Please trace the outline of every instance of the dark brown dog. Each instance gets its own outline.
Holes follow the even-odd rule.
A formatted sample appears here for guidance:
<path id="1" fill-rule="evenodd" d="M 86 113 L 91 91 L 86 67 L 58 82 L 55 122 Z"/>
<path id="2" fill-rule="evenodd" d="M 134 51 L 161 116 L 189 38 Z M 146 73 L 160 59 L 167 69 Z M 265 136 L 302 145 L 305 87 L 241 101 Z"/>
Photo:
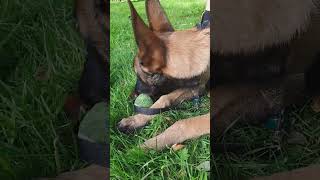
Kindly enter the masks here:
<path id="1" fill-rule="evenodd" d="M 79 91 L 80 99 L 86 104 L 90 106 L 94 105 L 95 103 L 107 100 L 109 82 L 108 84 L 108 79 L 107 79 L 109 71 L 109 59 L 109 19 L 107 11 L 108 11 L 108 2 L 105 0 L 94 0 L 90 1 L 84 0 L 76 0 L 75 5 L 75 12 L 78 25 L 80 32 L 85 41 L 87 48 L 87 58 L 81 78 L 79 84 Z"/>
<path id="2" fill-rule="evenodd" d="M 138 45 L 138 52 L 134 59 L 134 69 L 138 78 L 137 89 L 143 89 L 156 99 L 159 98 L 150 108 L 164 108 L 181 103 L 183 101 L 201 95 L 205 92 L 206 86 L 209 80 L 210 58 L 210 29 L 206 28 L 201 30 L 195 28 L 187 30 L 175 31 L 169 21 L 158 0 L 146 0 L 146 7 L 149 23 L 149 28 L 143 21 L 137 13 L 132 3 L 128 1 L 131 12 L 132 24 L 137 45 Z M 209 114 L 195 118 L 178 121 L 161 134 L 145 142 L 142 146 L 155 149 L 162 149 L 167 146 L 182 142 L 188 139 L 198 137 L 202 135 L 210 133 L 210 125 Z M 155 115 L 149 115 L 139 114 L 123 119 L 119 122 L 119 129 L 126 132 L 145 126 Z"/>
<path id="3" fill-rule="evenodd" d="M 75 5 L 74 10 L 77 26 L 80 33 L 85 42 L 85 44 L 87 51 L 86 58 L 80 80 L 77 95 L 71 96 L 68 97 L 65 102 L 65 110 L 68 116 L 77 124 L 79 123 L 80 114 L 82 107 L 89 109 L 95 104 L 99 102 L 108 100 L 108 93 L 109 85 L 108 81 L 109 65 L 109 25 L 108 4 L 106 0 L 95 0 L 91 1 L 81 0 L 75 0 Z"/>

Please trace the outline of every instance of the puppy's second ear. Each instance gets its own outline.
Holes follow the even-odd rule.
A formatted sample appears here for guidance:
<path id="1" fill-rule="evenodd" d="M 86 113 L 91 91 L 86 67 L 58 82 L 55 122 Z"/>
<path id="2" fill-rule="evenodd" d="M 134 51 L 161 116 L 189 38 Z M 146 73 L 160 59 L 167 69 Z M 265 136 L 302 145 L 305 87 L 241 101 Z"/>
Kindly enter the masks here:
<path id="1" fill-rule="evenodd" d="M 149 29 L 149 28 L 143 21 L 136 11 L 133 5 L 129 0 L 128 2 L 130 7 L 131 13 L 132 24 L 136 42 L 139 48 L 138 55 L 140 65 L 142 65 L 144 70 L 150 72 L 150 73 L 159 72 L 161 71 L 161 68 L 165 66 L 165 45 L 155 33 Z"/>
<path id="2" fill-rule="evenodd" d="M 147 14 L 149 22 L 150 29 L 154 31 L 161 32 L 170 32 L 174 31 L 174 30 L 166 14 L 160 4 L 159 0 L 146 0 L 146 6 Z"/>

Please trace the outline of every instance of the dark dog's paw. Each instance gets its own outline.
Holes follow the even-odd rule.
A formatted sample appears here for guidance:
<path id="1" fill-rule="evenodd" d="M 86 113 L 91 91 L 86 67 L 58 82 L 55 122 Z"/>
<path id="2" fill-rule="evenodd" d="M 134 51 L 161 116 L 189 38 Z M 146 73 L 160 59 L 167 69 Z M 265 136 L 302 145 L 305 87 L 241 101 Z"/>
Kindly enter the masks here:
<path id="1" fill-rule="evenodd" d="M 148 122 L 153 116 L 138 114 L 137 115 L 131 116 L 127 118 L 122 119 L 118 124 L 117 126 L 118 130 L 124 133 L 128 133 L 127 134 L 131 133 L 136 130 L 145 126 Z"/>

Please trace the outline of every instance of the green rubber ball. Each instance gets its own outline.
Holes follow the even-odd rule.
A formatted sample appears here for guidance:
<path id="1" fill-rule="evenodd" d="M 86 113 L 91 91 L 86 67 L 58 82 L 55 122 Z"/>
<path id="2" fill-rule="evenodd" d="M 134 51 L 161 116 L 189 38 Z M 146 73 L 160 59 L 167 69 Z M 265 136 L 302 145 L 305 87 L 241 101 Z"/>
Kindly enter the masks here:
<path id="1" fill-rule="evenodd" d="M 148 108 L 152 106 L 153 102 L 153 101 L 150 96 L 149 96 L 145 94 L 140 94 L 136 99 L 134 103 L 135 106 L 139 107 Z"/>

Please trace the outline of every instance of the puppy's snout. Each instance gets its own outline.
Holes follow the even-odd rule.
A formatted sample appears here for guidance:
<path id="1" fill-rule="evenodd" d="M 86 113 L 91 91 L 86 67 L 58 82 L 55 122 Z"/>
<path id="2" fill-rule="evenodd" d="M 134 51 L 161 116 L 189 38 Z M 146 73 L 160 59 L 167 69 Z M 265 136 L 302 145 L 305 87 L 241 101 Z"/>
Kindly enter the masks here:
<path id="1" fill-rule="evenodd" d="M 147 94 L 152 92 L 152 88 L 153 87 L 149 86 L 143 82 L 139 79 L 137 79 L 135 87 L 135 91 L 139 94 L 143 93 Z"/>
<path id="2" fill-rule="evenodd" d="M 135 87 L 133 92 L 132 92 L 130 97 L 135 99 L 138 95 L 143 93 L 144 94 L 148 94 L 146 95 L 153 96 L 155 93 L 155 87 L 153 86 L 148 85 L 144 83 L 144 82 L 139 79 L 137 79 Z"/>

